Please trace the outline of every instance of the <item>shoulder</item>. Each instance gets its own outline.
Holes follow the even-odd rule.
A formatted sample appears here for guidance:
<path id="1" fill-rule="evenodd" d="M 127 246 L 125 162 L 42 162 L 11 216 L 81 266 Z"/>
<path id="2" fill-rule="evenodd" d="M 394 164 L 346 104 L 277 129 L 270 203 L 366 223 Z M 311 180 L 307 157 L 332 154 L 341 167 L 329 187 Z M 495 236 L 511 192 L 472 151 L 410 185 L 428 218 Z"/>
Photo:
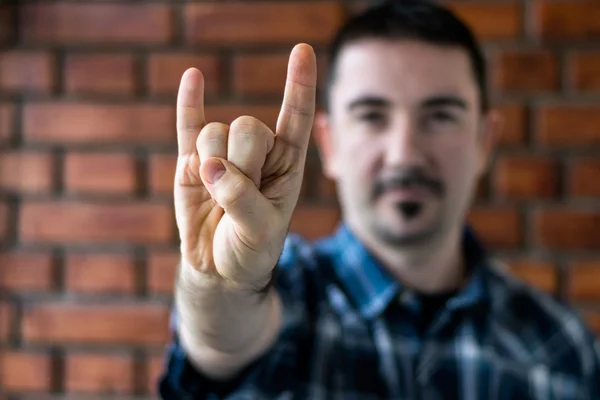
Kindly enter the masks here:
<path id="1" fill-rule="evenodd" d="M 336 248 L 335 241 L 328 237 L 315 241 L 309 240 L 297 234 L 292 233 L 287 236 L 275 270 L 276 278 L 275 287 L 279 294 L 286 312 L 290 315 L 304 313 L 305 317 L 316 312 L 322 304 L 326 302 L 326 289 L 335 279 L 332 267 L 332 262 L 336 255 Z M 291 312 L 295 309 L 299 312 Z"/>
<path id="2" fill-rule="evenodd" d="M 504 265 L 493 261 L 490 266 L 490 294 L 492 298 L 494 321 L 503 334 L 521 343 L 523 349 L 528 349 L 531 361 L 538 362 L 579 375 L 585 375 L 593 369 L 596 361 L 594 358 L 596 341 L 594 336 L 577 309 L 570 305 L 541 291 L 512 275 Z"/>
<path id="3" fill-rule="evenodd" d="M 305 264 L 309 267 L 313 265 L 316 261 L 316 249 L 315 242 L 310 241 L 298 234 L 290 233 L 286 237 L 282 251 L 278 263 L 278 268 L 286 270 L 291 269 L 299 264 Z"/>
<path id="4" fill-rule="evenodd" d="M 327 280 L 328 276 L 327 267 L 335 256 L 336 247 L 335 242 L 332 238 L 328 237 L 315 241 L 311 241 L 295 233 L 290 233 L 286 238 L 276 267 L 278 274 L 290 283 L 298 282 L 302 280 Z"/>

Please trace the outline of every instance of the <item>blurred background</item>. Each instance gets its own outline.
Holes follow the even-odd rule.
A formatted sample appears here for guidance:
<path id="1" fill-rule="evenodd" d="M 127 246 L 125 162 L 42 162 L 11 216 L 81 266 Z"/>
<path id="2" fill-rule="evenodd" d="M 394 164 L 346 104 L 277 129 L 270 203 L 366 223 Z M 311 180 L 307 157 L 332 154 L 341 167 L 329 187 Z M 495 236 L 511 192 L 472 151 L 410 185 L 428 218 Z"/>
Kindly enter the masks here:
<path id="1" fill-rule="evenodd" d="M 304 40 L 317 49 L 321 78 L 327 68 L 324 52 L 328 40 L 346 16 L 368 3 L 345 1 L 91 1 L 0 1 L 0 192 L 0 399 L 153 398 L 167 336 L 174 274 L 178 260 L 177 235 L 172 209 L 172 185 L 176 153 L 175 100 L 180 77 L 186 68 L 196 66 L 206 75 L 207 119 L 228 123 L 241 114 L 254 115 L 274 127 L 282 96 L 288 55 L 293 45 Z M 449 3 L 474 29 L 485 45 L 494 101 L 506 118 L 505 130 L 490 172 L 480 184 L 477 201 L 469 218 L 489 248 L 517 274 L 535 286 L 577 306 L 600 335 L 600 2 L 593 0 L 457 0 Z M 311 148 L 300 202 L 291 229 L 313 239 L 332 231 L 339 220 L 334 185 L 321 175 L 317 151 Z"/>

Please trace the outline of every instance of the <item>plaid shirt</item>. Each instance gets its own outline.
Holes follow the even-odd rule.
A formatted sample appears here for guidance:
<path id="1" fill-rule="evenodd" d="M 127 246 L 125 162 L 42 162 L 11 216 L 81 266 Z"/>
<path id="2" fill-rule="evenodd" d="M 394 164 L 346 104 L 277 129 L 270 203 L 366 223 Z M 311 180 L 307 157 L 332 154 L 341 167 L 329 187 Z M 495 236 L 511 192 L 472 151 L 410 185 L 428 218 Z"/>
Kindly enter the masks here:
<path id="1" fill-rule="evenodd" d="M 284 322 L 279 338 L 267 354 L 244 370 L 236 379 L 226 383 L 210 382 L 193 369 L 178 342 L 176 333 L 167 353 L 165 372 L 158 386 L 163 399 L 328 399 L 351 400 L 387 399 L 477 399 L 494 400 L 545 399 L 600 399 L 600 349 L 593 336 L 573 310 L 511 277 L 489 259 L 471 231 L 466 227 L 463 241 L 466 260 L 472 271 L 471 277 L 466 285 L 437 310 L 424 330 L 418 329 L 422 306 L 419 295 L 404 288 L 385 271 L 343 224 L 336 234 L 313 244 L 293 235 L 288 238 L 278 266 L 280 270 L 276 286 L 284 304 Z"/>

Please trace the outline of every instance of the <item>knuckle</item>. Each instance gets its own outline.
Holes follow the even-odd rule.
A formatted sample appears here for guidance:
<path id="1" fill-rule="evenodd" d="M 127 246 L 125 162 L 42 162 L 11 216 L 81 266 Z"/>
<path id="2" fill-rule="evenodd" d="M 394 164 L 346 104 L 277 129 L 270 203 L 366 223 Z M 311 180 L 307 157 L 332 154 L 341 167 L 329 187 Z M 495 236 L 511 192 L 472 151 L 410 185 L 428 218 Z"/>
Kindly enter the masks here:
<path id="1" fill-rule="evenodd" d="M 315 114 L 314 108 L 310 107 L 301 107 L 290 103 L 286 103 L 282 105 L 284 112 L 288 113 L 293 116 L 296 116 L 304 118 L 313 118 Z"/>
<path id="2" fill-rule="evenodd" d="M 230 130 L 232 135 L 238 135 L 243 137 L 248 136 L 254 136 L 263 135 L 269 132 L 269 129 L 263 122 L 256 118 L 251 116 L 241 116 L 232 122 Z"/>
<path id="3" fill-rule="evenodd" d="M 177 131 L 181 132 L 192 133 L 198 133 L 201 129 L 201 125 L 196 123 L 192 123 L 185 121 L 179 121 L 176 123 L 176 127 Z"/>
<path id="4" fill-rule="evenodd" d="M 275 139 L 275 136 L 273 132 L 267 125 L 257 118 L 249 116 L 243 116 L 236 119 L 231 125 L 229 134 L 234 146 L 241 149 L 253 148 L 258 149 L 266 146 L 268 152 L 271 148 Z"/>
<path id="5" fill-rule="evenodd" d="M 229 129 L 229 127 L 225 124 L 217 122 L 211 122 L 204 127 L 200 133 L 201 136 L 210 137 L 216 136 L 220 136 L 227 133 Z"/>
<path id="6" fill-rule="evenodd" d="M 205 143 L 226 141 L 227 137 L 229 128 L 226 124 L 216 122 L 211 122 L 204 127 L 200 132 L 197 139 L 197 144 Z"/>
<path id="7" fill-rule="evenodd" d="M 259 120 L 255 117 L 247 115 L 243 115 L 235 119 L 231 124 L 232 130 L 236 130 L 236 128 L 245 127 L 245 128 L 252 127 L 250 128 L 255 128 L 261 124 L 262 124 L 260 120 Z"/>
<path id="8" fill-rule="evenodd" d="M 204 121 L 197 116 L 197 110 L 187 107 L 180 107 L 177 112 L 180 114 L 176 120 L 176 129 L 181 132 L 189 133 L 193 133 L 197 134 L 204 126 Z"/>

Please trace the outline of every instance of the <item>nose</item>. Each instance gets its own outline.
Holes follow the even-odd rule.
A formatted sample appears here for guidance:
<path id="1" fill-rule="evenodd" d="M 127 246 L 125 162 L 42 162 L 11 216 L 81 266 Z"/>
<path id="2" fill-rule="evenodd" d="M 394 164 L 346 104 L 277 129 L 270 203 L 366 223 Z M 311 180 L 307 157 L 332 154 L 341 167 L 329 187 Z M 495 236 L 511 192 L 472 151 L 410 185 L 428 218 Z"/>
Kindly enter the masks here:
<path id="1" fill-rule="evenodd" d="M 392 125 L 387 134 L 387 140 L 385 154 L 385 163 L 387 168 L 398 168 L 423 167 L 426 162 L 426 158 L 424 154 L 422 141 L 418 134 L 415 124 L 407 118 L 403 118 Z"/>

